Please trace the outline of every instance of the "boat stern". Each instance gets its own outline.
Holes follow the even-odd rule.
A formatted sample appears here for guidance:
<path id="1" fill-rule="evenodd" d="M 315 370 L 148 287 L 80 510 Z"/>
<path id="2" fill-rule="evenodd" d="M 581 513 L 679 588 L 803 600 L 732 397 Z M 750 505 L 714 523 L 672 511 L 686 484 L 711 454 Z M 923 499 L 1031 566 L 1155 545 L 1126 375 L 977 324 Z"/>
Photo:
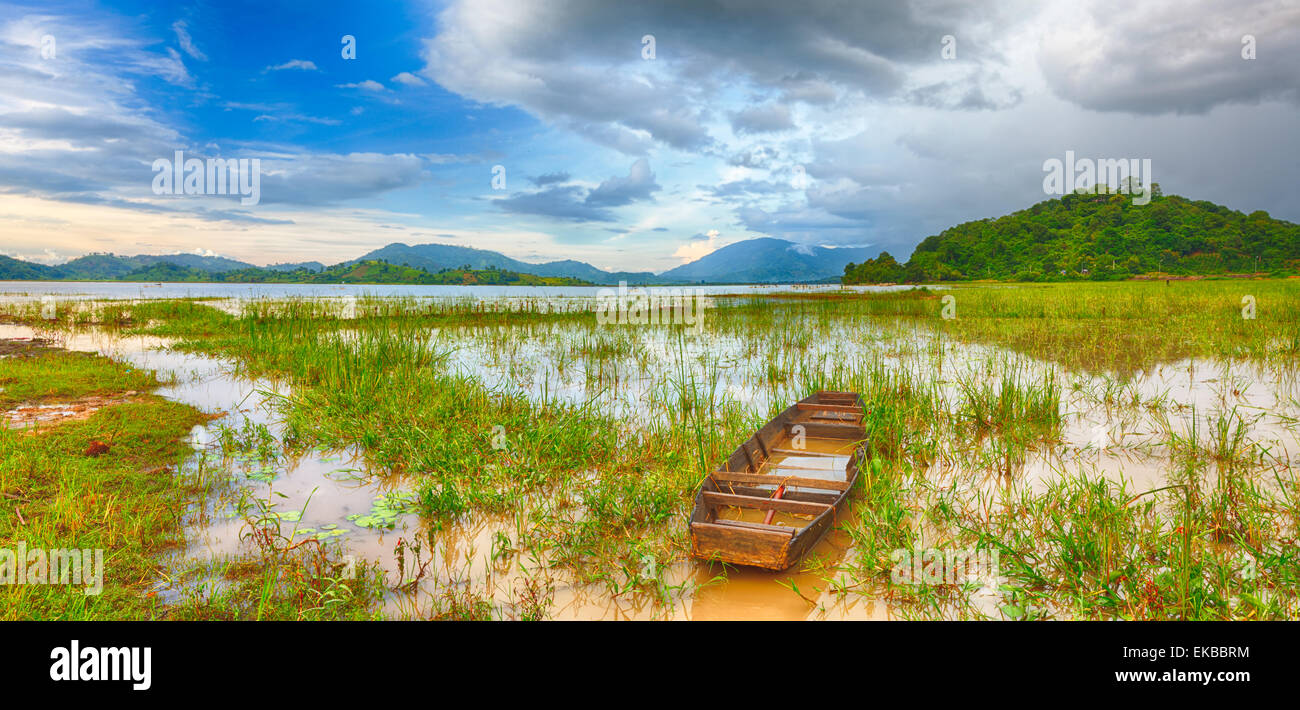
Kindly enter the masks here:
<path id="1" fill-rule="evenodd" d="M 691 526 L 692 556 L 704 560 L 760 567 L 773 570 L 784 570 L 792 565 L 790 551 L 794 530 L 789 535 L 783 532 L 741 528 L 705 522 L 693 522 Z"/>

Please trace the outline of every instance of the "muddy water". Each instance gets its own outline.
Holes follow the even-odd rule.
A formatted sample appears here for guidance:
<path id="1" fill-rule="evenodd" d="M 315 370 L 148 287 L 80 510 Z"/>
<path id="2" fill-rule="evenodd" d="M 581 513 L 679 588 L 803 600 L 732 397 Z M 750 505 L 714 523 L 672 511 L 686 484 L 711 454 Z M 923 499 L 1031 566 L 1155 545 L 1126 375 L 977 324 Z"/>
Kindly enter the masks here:
<path id="1" fill-rule="evenodd" d="M 355 452 L 311 452 L 289 459 L 222 458 L 209 446 L 187 465 L 220 466 L 245 493 L 195 503 L 187 518 L 188 548 L 176 565 L 244 552 L 245 517 L 262 502 L 273 505 L 286 535 L 319 535 L 343 553 L 382 564 L 392 588 L 384 609 L 392 617 L 424 617 L 438 608 L 439 598 L 468 591 L 513 609 L 536 592 L 551 599 L 550 615 L 562 619 L 886 619 L 895 614 L 888 604 L 857 593 L 843 599 L 829 592 L 826 578 L 855 554 L 846 534 L 838 528 L 826 536 L 799 571 L 775 573 L 687 561 L 654 572 L 666 589 L 661 603 L 644 594 L 609 595 L 602 585 L 584 584 L 536 559 L 501 551 L 529 534 L 528 523 L 505 517 L 471 516 L 447 528 L 431 529 L 415 514 L 394 512 L 392 496 L 410 492 L 407 481 L 362 469 Z M 960 381 L 996 381 L 1008 367 L 1020 368 L 1026 381 L 1054 368 L 1050 364 L 988 347 L 935 341 L 929 335 L 859 327 L 856 338 L 829 343 L 819 339 L 773 354 L 735 337 L 713 335 L 677 341 L 661 330 L 637 329 L 622 343 L 577 325 L 449 331 L 437 334 L 442 344 L 452 343 L 454 368 L 496 389 L 521 393 L 537 401 L 591 402 L 633 427 L 661 416 L 677 395 L 671 382 L 685 370 L 719 406 L 735 405 L 762 416 L 805 394 L 810 380 L 877 361 L 897 369 L 910 369 L 936 382 L 949 410 L 960 407 Z M 1061 439 L 1032 449 L 1014 471 L 1017 484 L 1038 492 L 1063 476 L 1085 471 L 1119 481 L 1138 493 L 1168 485 L 1170 432 L 1212 447 L 1217 421 L 1242 422 L 1247 440 L 1261 450 L 1259 468 L 1287 469 L 1298 446 L 1299 388 L 1293 375 L 1247 364 L 1191 360 L 1159 367 L 1121 381 L 1106 375 L 1057 372 L 1063 390 Z M 158 393 L 210 412 L 226 412 L 225 424 L 239 431 L 248 423 L 265 425 L 273 438 L 281 433 L 265 393 L 289 393 L 281 384 L 233 377 L 228 363 L 167 351 L 165 340 L 87 335 L 66 338 L 66 347 L 106 354 L 175 378 Z M 968 493 L 1003 490 L 1007 484 L 977 452 L 953 451 L 925 476 Z M 379 513 L 391 527 L 365 527 L 356 522 Z M 32 337 L 30 329 L 0 327 L 0 337 Z M 163 596 L 183 591 L 160 582 Z M 996 598 L 986 608 L 996 617 Z"/>
<path id="2" fill-rule="evenodd" d="M 1036 492 L 1065 475 L 1084 470 L 1141 491 L 1165 486 L 1171 437 L 1195 440 L 1202 448 L 1215 449 L 1218 426 L 1241 427 L 1247 444 L 1266 453 L 1267 464 L 1286 468 L 1300 447 L 1300 382 L 1295 374 L 1246 362 L 1222 362 L 1193 359 L 1157 366 L 1121 379 L 1105 373 L 1066 372 L 1048 362 L 988 346 L 950 342 L 922 328 L 888 327 L 856 322 L 831 336 L 789 341 L 774 339 L 755 349 L 753 339 L 713 333 L 679 338 L 664 329 L 600 329 L 573 323 L 496 329 L 448 330 L 439 334 L 439 347 L 451 348 L 451 367 L 496 389 L 523 395 L 540 402 L 590 403 L 615 419 L 637 426 L 664 419 L 676 403 L 678 380 L 689 378 L 715 408 L 736 407 L 766 415 L 807 394 L 809 383 L 879 363 L 891 370 L 911 372 L 916 380 L 934 383 L 946 410 L 958 413 L 964 396 L 960 383 L 987 383 L 996 392 L 1006 371 L 1017 371 L 1021 383 L 1035 383 L 1053 374 L 1062 392 L 1060 439 L 1034 447 L 1014 467 L 1015 477 Z M 933 473 L 977 473 L 994 465 L 967 451 L 951 451 Z"/>
<path id="3" fill-rule="evenodd" d="M 224 456 L 215 440 L 222 424 L 239 433 L 262 424 L 276 441 L 268 449 L 280 452 L 280 430 L 271 400 L 290 391 L 284 384 L 235 376 L 230 362 L 167 350 L 170 342 L 157 338 L 112 336 L 96 332 L 45 335 L 69 350 L 97 353 L 156 372 L 166 384 L 156 394 L 219 416 L 196 441 L 196 452 L 185 465 L 221 471 L 235 483 L 229 491 L 192 504 L 185 517 L 186 548 L 175 557 L 155 589 L 162 599 L 176 599 L 199 583 L 220 584 L 219 578 L 194 578 L 185 571 L 251 551 L 245 538 L 250 520 L 270 512 L 279 515 L 281 533 L 296 540 L 317 535 L 344 555 L 381 564 L 391 588 L 385 602 L 385 614 L 395 618 L 422 618 L 437 610 L 442 594 L 470 591 L 510 608 L 526 595 L 530 583 L 542 587 L 551 601 L 550 616 L 557 619 L 745 619 L 886 618 L 885 610 L 857 598 L 842 600 L 819 591 L 825 584 L 818 573 L 776 573 L 686 561 L 656 573 L 669 589 L 660 602 L 644 594 L 610 595 L 602 585 L 582 584 L 537 560 L 496 553 L 501 539 L 518 539 L 526 525 L 509 517 L 471 516 L 451 526 L 432 529 L 413 513 L 395 514 L 385 524 L 368 528 L 357 523 L 396 496 L 411 495 L 405 479 L 365 470 L 358 451 L 340 451 L 262 458 L 254 452 Z M 847 536 L 835 530 L 809 556 L 832 567 L 848 550 Z M 0 326 L 0 338 L 28 338 L 39 335 L 27 327 Z"/>

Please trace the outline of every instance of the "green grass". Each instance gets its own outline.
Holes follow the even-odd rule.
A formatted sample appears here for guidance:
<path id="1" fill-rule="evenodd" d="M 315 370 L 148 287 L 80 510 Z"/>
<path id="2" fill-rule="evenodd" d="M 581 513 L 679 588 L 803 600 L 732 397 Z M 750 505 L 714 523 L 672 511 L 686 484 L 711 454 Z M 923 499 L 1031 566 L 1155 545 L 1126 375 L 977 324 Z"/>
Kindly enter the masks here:
<path id="1" fill-rule="evenodd" d="M 121 366 L 109 360 L 88 354 L 41 349 L 33 349 L 26 353 L 0 359 L 0 407 L 10 408 L 20 403 L 41 403 L 87 396 L 104 396 L 148 389 L 155 384 L 153 374 Z"/>
<path id="2" fill-rule="evenodd" d="M 1298 563 L 1290 542 L 1299 521 L 1295 475 L 1286 456 L 1300 402 L 1290 388 L 1300 347 L 1300 283 L 1284 280 L 969 286 L 940 291 L 810 294 L 719 299 L 702 337 L 669 328 L 596 327 L 594 316 L 533 299 L 512 310 L 485 303 L 362 298 L 354 318 L 340 318 L 336 303 L 300 300 L 251 302 L 235 317 L 193 301 L 111 306 L 66 317 L 183 339 L 178 348 L 232 359 L 241 374 L 283 379 L 293 391 L 276 408 L 290 449 L 359 447 L 371 468 L 410 478 L 415 506 L 437 540 L 440 529 L 488 516 L 516 521 L 492 541 L 492 557 L 540 571 L 505 600 L 464 582 L 442 587 L 428 615 L 443 618 L 544 618 L 553 570 L 625 598 L 636 595 L 660 605 L 674 593 L 673 582 L 639 574 L 647 559 L 664 569 L 686 558 L 686 518 L 700 478 L 753 430 L 790 402 L 818 389 L 859 391 L 867 402 L 866 437 L 871 453 L 845 527 L 854 549 L 839 570 L 827 570 L 825 589 L 886 600 L 899 615 L 918 618 L 1138 618 L 1159 619 L 1296 618 Z M 272 534 L 260 548 L 275 564 L 228 562 L 217 571 L 230 583 L 205 589 L 207 603 L 237 617 L 341 618 L 361 612 L 365 589 L 338 591 L 327 563 L 295 558 Z M 890 580 L 891 554 L 931 547 L 999 551 L 1005 578 L 991 613 L 965 587 L 897 585 Z M 1214 406 L 1138 387 L 1143 377 L 1166 368 L 1182 373 L 1192 360 L 1202 369 L 1248 364 L 1258 381 L 1199 375 L 1224 391 Z M 1159 469 L 1160 483 L 1139 487 L 1089 464 L 1105 447 Z M 1078 417 L 1114 418 L 1143 440 L 1079 444 Z M 1266 439 L 1258 411 L 1237 404 L 1233 392 L 1272 387 L 1281 399 Z M 452 366 L 466 351 L 482 356 L 483 369 L 465 373 Z M 576 401 L 555 396 L 570 380 L 581 382 Z M 1242 318 L 1244 296 L 1254 297 L 1255 319 Z M 628 392 L 638 393 L 631 409 L 615 407 Z M 297 579 L 287 569 L 316 570 Z"/>
<path id="3" fill-rule="evenodd" d="M 181 440 L 204 416 L 192 409 L 148 394 L 135 401 L 105 407 L 86 420 L 69 422 L 36 431 L 0 429 L 0 485 L 4 514 L 0 518 L 0 537 L 11 550 L 21 540 L 31 549 L 103 549 L 105 570 L 102 595 L 86 596 L 82 588 L 63 585 L 19 585 L 0 587 L 6 619 L 126 619 L 155 618 L 161 607 L 150 594 L 159 564 L 157 556 L 179 544 L 179 517 L 187 500 L 201 493 L 201 481 L 185 481 L 164 467 L 177 465 L 189 449 Z M 11 358 L 1 361 L 8 401 L 16 401 L 23 391 L 44 400 L 87 394 L 119 394 L 126 388 L 144 389 L 153 384 L 150 373 L 131 372 L 107 359 L 53 350 L 31 358 Z M 93 441 L 106 443 L 110 449 L 96 457 L 87 454 Z"/>
<path id="4" fill-rule="evenodd" d="M 91 620 L 176 618 L 321 618 L 368 617 L 376 597 L 365 572 L 354 580 L 330 579 L 336 568 L 328 556 L 304 549 L 293 555 L 275 549 L 273 536 L 260 557 L 227 563 L 223 571 L 229 583 L 224 594 L 193 596 L 177 606 L 163 605 L 155 591 L 168 574 L 164 557 L 183 545 L 182 517 L 189 505 L 212 494 L 218 483 L 204 472 L 182 470 L 180 464 L 193 452 L 187 441 L 191 428 L 208 418 L 193 408 L 144 393 L 130 401 L 106 406 L 84 420 L 68 421 L 31 430 L 0 429 L 0 539 L 11 552 L 22 541 L 28 550 L 103 550 L 102 592 L 87 596 L 84 587 L 65 584 L 14 584 L 0 586 L 0 619 Z M 106 358 L 60 350 L 43 350 L 0 360 L 7 403 L 32 400 L 67 401 L 90 395 L 119 395 L 128 389 L 147 391 L 158 385 L 152 373 L 134 370 Z M 256 609 L 247 604 L 251 587 L 267 590 Z M 108 447 L 99 453 L 91 443 Z"/>

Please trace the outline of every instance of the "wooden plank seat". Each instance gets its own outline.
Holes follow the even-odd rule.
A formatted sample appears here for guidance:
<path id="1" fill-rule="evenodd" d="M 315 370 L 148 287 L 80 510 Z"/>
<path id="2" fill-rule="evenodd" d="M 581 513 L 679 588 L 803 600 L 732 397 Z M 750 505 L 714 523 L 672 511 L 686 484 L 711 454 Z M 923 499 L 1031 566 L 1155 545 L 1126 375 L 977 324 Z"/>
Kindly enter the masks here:
<path id="1" fill-rule="evenodd" d="M 833 453 L 817 452 L 805 450 L 797 450 L 781 448 L 774 448 L 772 452 L 784 454 L 788 456 L 803 456 L 816 457 L 839 458 L 847 458 L 851 456 L 852 452 L 841 454 Z"/>
<path id="2" fill-rule="evenodd" d="M 742 528 L 767 532 L 775 532 L 792 536 L 797 532 L 798 528 L 772 525 L 747 521 L 723 519 L 720 518 L 713 521 L 712 524 L 719 525 Z"/>
<path id="3" fill-rule="evenodd" d="M 840 481 L 775 474 L 755 474 L 735 472 L 718 471 L 710 475 L 719 482 L 747 483 L 765 485 L 779 485 L 835 491 L 843 491 L 848 489 L 850 485 L 848 481 Z"/>
<path id="4" fill-rule="evenodd" d="M 864 412 L 861 407 L 850 405 L 808 403 L 800 402 L 795 405 L 800 411 L 808 411 L 832 413 L 843 413 L 860 415 Z"/>
<path id="5" fill-rule="evenodd" d="M 768 498 L 717 492 L 705 491 L 703 495 L 704 502 L 709 505 L 719 505 L 764 510 L 774 510 L 780 512 L 808 515 L 818 515 L 833 507 L 829 504 L 795 500 Z"/>

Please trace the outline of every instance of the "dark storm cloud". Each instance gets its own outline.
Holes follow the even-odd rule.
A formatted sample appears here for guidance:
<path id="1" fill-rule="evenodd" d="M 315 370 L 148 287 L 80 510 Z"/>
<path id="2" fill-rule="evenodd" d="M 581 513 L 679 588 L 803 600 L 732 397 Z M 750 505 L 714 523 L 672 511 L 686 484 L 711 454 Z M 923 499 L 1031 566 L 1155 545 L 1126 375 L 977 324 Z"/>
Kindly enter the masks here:
<path id="1" fill-rule="evenodd" d="M 1058 28 L 1043 38 L 1039 53 L 1040 68 L 1052 89 L 1061 97 L 1087 109 L 1145 114 L 1175 113 L 1202 113 L 1225 103 L 1253 103 L 1272 98 L 1295 102 L 1300 98 L 1300 3 L 1265 0 L 1188 0 L 1136 3 L 1108 0 L 1087 5 L 1094 25 L 1083 28 Z M 1248 36 L 1253 37 L 1255 59 L 1243 58 Z"/>
<path id="2" fill-rule="evenodd" d="M 489 103 L 518 105 L 540 116 L 566 124 L 598 142 L 634 155 L 646 149 L 637 132 L 681 150 L 703 150 L 714 143 L 705 126 L 717 92 L 742 82 L 793 101 L 828 104 L 844 89 L 877 98 L 898 97 L 910 66 L 937 61 L 938 39 L 975 14 L 989 15 L 988 10 L 959 2 L 807 2 L 794 7 L 783 0 L 738 3 L 686 0 L 662 3 L 609 3 L 598 0 L 573 0 L 542 4 L 485 0 L 455 3 L 439 14 L 440 34 L 427 42 L 425 75 L 459 94 Z M 789 111 L 770 107 L 759 113 L 742 113 L 734 118 L 738 130 L 771 131 L 790 126 Z M 643 36 L 655 37 L 655 59 L 643 59 Z"/>

